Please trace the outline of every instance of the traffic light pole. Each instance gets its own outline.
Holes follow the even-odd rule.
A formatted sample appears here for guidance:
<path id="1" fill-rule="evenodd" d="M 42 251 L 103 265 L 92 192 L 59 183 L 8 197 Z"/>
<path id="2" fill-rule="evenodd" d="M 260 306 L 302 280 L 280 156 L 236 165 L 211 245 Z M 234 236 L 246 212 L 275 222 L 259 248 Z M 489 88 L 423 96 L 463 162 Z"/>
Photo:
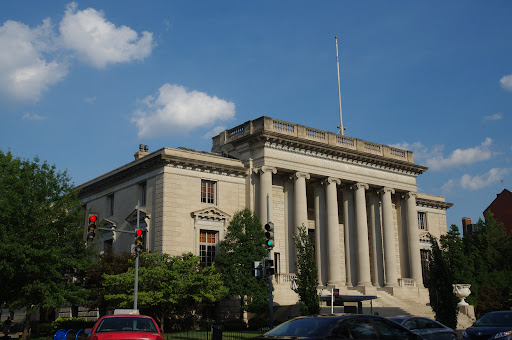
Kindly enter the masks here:
<path id="1" fill-rule="evenodd" d="M 138 309 L 137 303 L 138 297 L 138 277 L 139 257 L 139 253 L 136 249 L 135 254 L 135 275 L 134 282 L 134 300 L 133 309 Z M 136 231 L 116 230 L 109 228 L 98 227 L 98 229 L 103 230 L 111 231 L 112 232 L 116 232 L 127 233 L 137 235 Z M 138 200 L 137 209 L 137 225 L 136 230 L 140 230 L 140 203 Z"/>
<path id="2" fill-rule="evenodd" d="M 269 323 L 270 329 L 272 329 L 274 320 L 273 319 L 273 294 L 272 275 L 268 275 L 269 295 Z M 270 221 L 269 210 L 269 195 L 267 192 L 267 223 L 271 222 Z M 271 247 L 268 247 L 268 257 L 270 260 L 271 256 Z"/>
<path id="3" fill-rule="evenodd" d="M 138 309 L 137 303 L 138 297 L 138 275 L 139 259 L 139 255 L 137 249 L 135 252 L 135 264 L 134 293 L 134 303 L 133 308 L 134 310 Z M 140 227 L 139 222 L 140 224 L 140 203 L 138 200 L 137 209 L 137 229 L 138 231 Z"/>

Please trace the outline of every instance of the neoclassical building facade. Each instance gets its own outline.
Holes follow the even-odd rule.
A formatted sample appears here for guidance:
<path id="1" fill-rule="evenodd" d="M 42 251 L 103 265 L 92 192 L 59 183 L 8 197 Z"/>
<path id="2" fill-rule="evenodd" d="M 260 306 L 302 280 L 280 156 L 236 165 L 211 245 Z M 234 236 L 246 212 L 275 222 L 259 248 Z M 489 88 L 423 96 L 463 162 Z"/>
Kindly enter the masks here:
<path id="1" fill-rule="evenodd" d="M 231 217 L 237 211 L 246 207 L 256 212 L 262 222 L 272 221 L 275 226 L 275 246 L 272 252 L 276 267 L 274 301 L 280 305 L 293 305 L 299 297 L 289 288 L 297 269 L 293 235 L 299 226 L 304 225 L 314 243 L 320 289 L 338 288 L 344 294 L 378 295 L 385 293 L 399 298 L 428 301 L 428 292 L 423 286 L 423 275 L 429 247 L 427 233 L 437 237 L 447 232 L 446 211 L 451 205 L 443 197 L 417 192 L 416 178 L 428 169 L 414 163 L 412 152 L 266 117 L 260 117 L 223 132 L 214 137 L 211 153 L 184 148 L 163 148 L 153 152 L 139 148 L 134 161 L 79 186 L 84 209 L 98 214 L 100 219 L 114 230 L 133 230 L 137 222 L 136 207 L 140 204 L 140 222 L 148 231 L 145 247 L 151 251 L 158 250 L 174 255 L 192 252 L 200 257 L 205 266 L 214 260 Z M 99 250 L 111 247 L 119 251 L 132 249 L 132 235 L 113 231 L 104 233 L 98 238 Z"/>

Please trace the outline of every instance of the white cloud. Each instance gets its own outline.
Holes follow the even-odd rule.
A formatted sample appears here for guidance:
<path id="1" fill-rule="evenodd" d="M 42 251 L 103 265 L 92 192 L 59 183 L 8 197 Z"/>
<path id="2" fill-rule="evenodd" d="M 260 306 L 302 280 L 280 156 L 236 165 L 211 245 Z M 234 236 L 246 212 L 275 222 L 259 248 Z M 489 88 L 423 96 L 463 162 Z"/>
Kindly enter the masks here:
<path id="1" fill-rule="evenodd" d="M 445 195 L 449 194 L 456 185 L 456 182 L 452 179 L 449 180 L 449 181 L 444 184 L 441 188 L 443 195 Z"/>
<path id="2" fill-rule="evenodd" d="M 27 101 L 37 101 L 41 95 L 49 86 L 58 82 L 64 78 L 67 74 L 67 64 L 54 60 L 46 60 L 45 53 L 53 50 L 54 39 L 52 25 L 49 19 L 45 19 L 41 25 L 32 29 L 25 24 L 14 21 L 6 21 L 0 28 L 0 94 L 7 98 L 16 100 Z"/>
<path id="3" fill-rule="evenodd" d="M 507 90 L 512 91 L 512 73 L 511 75 L 507 75 L 503 77 L 500 79 L 500 83 L 503 88 Z"/>
<path id="4" fill-rule="evenodd" d="M 40 116 L 37 114 L 36 114 L 27 113 L 23 115 L 22 119 L 25 120 L 36 120 L 34 121 L 44 120 L 48 118 L 46 117 Z"/>
<path id="5" fill-rule="evenodd" d="M 394 147 L 406 150 L 413 151 L 413 156 L 415 163 L 427 165 L 431 171 L 439 171 L 460 166 L 467 165 L 488 160 L 496 154 L 491 150 L 492 140 L 491 138 L 487 138 L 478 146 L 466 149 L 455 149 L 448 157 L 444 157 L 443 152 L 445 147 L 442 145 L 436 145 L 430 148 L 425 146 L 420 142 L 416 142 L 411 144 L 407 142 L 390 145 Z"/>
<path id="6" fill-rule="evenodd" d="M 231 102 L 226 101 L 215 96 L 211 97 L 205 93 L 196 91 L 187 91 L 184 87 L 177 85 L 172 85 L 167 83 L 160 87 L 157 97 L 149 96 L 143 99 L 140 103 L 146 106 L 147 111 L 139 110 L 131 120 L 138 126 L 138 136 L 141 138 L 146 138 L 179 133 L 186 133 L 191 130 L 198 127 L 214 125 L 217 121 L 232 119 L 235 115 L 235 104 Z"/>
<path id="7" fill-rule="evenodd" d="M 222 126 L 218 126 L 209 131 L 205 134 L 203 136 L 204 139 L 210 139 L 222 132 L 226 130 L 226 127 Z"/>
<path id="8" fill-rule="evenodd" d="M 512 169 L 508 168 L 492 168 L 486 173 L 480 176 L 475 176 L 473 177 L 467 174 L 466 174 L 461 177 L 460 184 L 462 188 L 472 190 L 476 190 L 484 188 L 496 183 L 500 182 L 504 177 L 510 173 Z"/>
<path id="9" fill-rule="evenodd" d="M 499 120 L 503 119 L 503 117 L 502 113 L 495 113 L 497 114 L 489 115 L 484 117 L 484 121 L 490 121 L 488 120 L 492 121 Z"/>
<path id="10" fill-rule="evenodd" d="M 152 33 L 144 31 L 140 37 L 137 32 L 126 26 L 117 27 L 112 23 L 106 20 L 103 12 L 90 8 L 78 12 L 76 3 L 72 2 L 67 6 L 64 17 L 60 23 L 60 30 L 62 41 L 66 47 L 75 51 L 77 56 L 84 61 L 98 68 L 103 68 L 109 64 L 113 63 L 128 62 L 135 60 L 142 60 L 149 56 L 154 46 Z"/>
<path id="11" fill-rule="evenodd" d="M 427 159 L 426 164 L 430 169 L 435 170 L 443 170 L 459 166 L 472 164 L 483 161 L 488 160 L 493 156 L 493 152 L 489 149 L 492 143 L 492 138 L 485 138 L 487 139 L 478 146 L 472 148 L 464 149 L 457 149 L 452 152 L 451 155 L 445 158 L 441 155 L 437 155 L 429 159 Z"/>

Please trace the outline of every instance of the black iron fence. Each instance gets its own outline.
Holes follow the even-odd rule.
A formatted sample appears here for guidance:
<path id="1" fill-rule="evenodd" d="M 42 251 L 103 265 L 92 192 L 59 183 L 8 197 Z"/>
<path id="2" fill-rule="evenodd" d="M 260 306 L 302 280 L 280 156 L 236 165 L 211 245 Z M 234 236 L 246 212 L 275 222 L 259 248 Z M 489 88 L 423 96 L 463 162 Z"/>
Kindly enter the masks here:
<path id="1" fill-rule="evenodd" d="M 262 331 L 245 331 L 224 330 L 221 328 L 215 328 L 215 326 L 208 330 L 196 330 L 167 333 L 165 335 L 165 340 L 240 340 L 251 339 L 263 333 Z"/>

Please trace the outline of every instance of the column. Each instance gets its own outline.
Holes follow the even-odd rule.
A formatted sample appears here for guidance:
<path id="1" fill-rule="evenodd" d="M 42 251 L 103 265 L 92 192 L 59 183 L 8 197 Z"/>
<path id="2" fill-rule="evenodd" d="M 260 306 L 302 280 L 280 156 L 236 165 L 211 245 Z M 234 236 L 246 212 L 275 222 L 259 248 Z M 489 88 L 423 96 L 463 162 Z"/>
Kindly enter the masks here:
<path id="1" fill-rule="evenodd" d="M 338 210 L 337 189 L 336 185 L 342 183 L 339 179 L 330 177 L 323 182 L 326 184 L 326 197 L 327 219 L 328 257 L 328 285 L 333 286 L 339 286 L 341 283 L 341 270 L 339 248 L 339 217 Z"/>
<path id="2" fill-rule="evenodd" d="M 368 228 L 366 210 L 366 204 L 365 191 L 369 188 L 368 184 L 362 183 L 356 183 L 353 187 L 354 189 L 356 220 L 357 249 L 358 267 L 358 281 L 357 285 L 367 287 L 371 285 L 369 251 L 368 238 Z"/>
<path id="3" fill-rule="evenodd" d="M 325 225 L 325 192 L 323 186 L 319 182 L 314 185 L 314 198 L 315 220 L 315 252 L 317 267 L 317 272 L 319 284 L 323 287 L 327 281 L 326 273 L 323 269 L 327 262 L 326 236 Z"/>
<path id="4" fill-rule="evenodd" d="M 409 252 L 410 264 L 410 271 L 412 278 L 416 280 L 417 287 L 423 287 L 423 282 L 421 264 L 420 250 L 419 243 L 419 236 L 417 216 L 416 201 L 417 193 L 412 192 L 408 192 L 405 196 L 406 204 L 407 226 Z"/>
<path id="5" fill-rule="evenodd" d="M 300 172 L 296 172 L 292 177 L 294 180 L 294 227 L 296 232 L 299 226 L 303 225 L 307 228 L 308 227 L 307 210 L 306 184 L 306 179 L 310 179 L 309 173 Z"/>
<path id="6" fill-rule="evenodd" d="M 259 169 L 260 175 L 260 180 L 259 203 L 259 209 L 260 207 L 259 215 L 260 221 L 263 225 L 267 223 L 272 216 L 272 174 L 277 174 L 277 169 L 273 167 L 267 166 L 263 166 Z M 267 216 L 267 193 L 269 196 L 269 208 L 270 216 Z"/>
<path id="7" fill-rule="evenodd" d="M 346 284 L 349 288 L 357 284 L 357 258 L 355 242 L 356 240 L 353 193 L 349 187 L 342 187 L 343 213 L 344 232 L 345 248 L 345 255 L 346 277 Z"/>
<path id="8" fill-rule="evenodd" d="M 369 193 L 369 223 L 371 230 L 371 244 L 372 248 L 371 255 L 371 261 L 373 269 L 372 276 L 372 284 L 377 287 L 383 286 L 384 282 L 383 254 L 382 243 L 381 221 L 380 216 L 380 200 L 376 192 Z"/>
<path id="9" fill-rule="evenodd" d="M 389 287 L 393 287 L 397 286 L 397 268 L 396 263 L 395 240 L 391 195 L 394 194 L 394 189 L 386 187 L 380 190 L 382 205 L 383 238 L 384 246 L 385 274 L 385 286 Z"/>

